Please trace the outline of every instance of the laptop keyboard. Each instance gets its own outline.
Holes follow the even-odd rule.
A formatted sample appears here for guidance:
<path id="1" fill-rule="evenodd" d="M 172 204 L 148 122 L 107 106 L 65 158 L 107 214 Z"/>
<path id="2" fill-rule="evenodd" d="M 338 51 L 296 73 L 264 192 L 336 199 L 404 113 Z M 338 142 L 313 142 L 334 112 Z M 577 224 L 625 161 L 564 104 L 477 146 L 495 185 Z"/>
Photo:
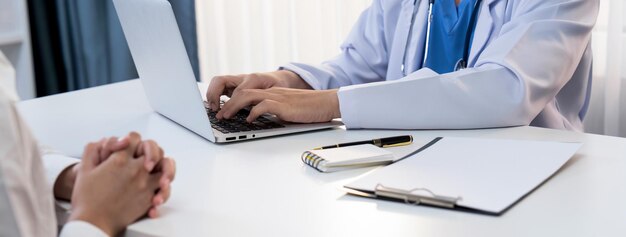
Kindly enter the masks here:
<path id="1" fill-rule="evenodd" d="M 263 130 L 269 129 L 280 128 L 286 127 L 284 125 L 277 123 L 266 118 L 262 116 L 258 118 L 251 123 L 247 123 L 246 119 L 249 114 L 249 110 L 240 110 L 233 118 L 229 119 L 218 120 L 216 117 L 217 112 L 212 111 L 207 107 L 206 109 L 211 123 L 211 127 L 225 134 L 243 132 Z"/>

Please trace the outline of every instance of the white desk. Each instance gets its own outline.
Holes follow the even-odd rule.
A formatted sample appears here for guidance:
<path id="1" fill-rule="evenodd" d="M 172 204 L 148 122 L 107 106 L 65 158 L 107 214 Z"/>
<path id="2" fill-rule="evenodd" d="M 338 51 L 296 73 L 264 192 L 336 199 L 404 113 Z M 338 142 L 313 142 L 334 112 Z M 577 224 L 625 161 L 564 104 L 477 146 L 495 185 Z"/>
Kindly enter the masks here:
<path id="1" fill-rule="evenodd" d="M 169 155 L 177 159 L 178 169 L 171 199 L 162 209 L 162 217 L 154 220 L 144 220 L 130 226 L 127 236 L 439 236 L 626 236 L 626 139 L 527 127 L 462 131 L 348 131 L 338 129 L 224 145 L 215 145 L 155 114 L 148 105 L 138 80 L 126 82 L 22 102 L 18 107 L 41 142 L 61 149 L 75 155 L 80 153 L 85 143 L 106 136 L 123 134 L 131 130 L 135 130 L 160 143 Z M 298 157 L 302 151 L 316 146 L 354 140 L 409 133 L 416 137 L 451 136 L 465 136 L 585 142 L 584 146 L 562 170 L 500 217 L 490 216 L 348 196 L 337 188 L 371 169 L 363 169 L 327 174 L 322 174 L 304 166 Z"/>

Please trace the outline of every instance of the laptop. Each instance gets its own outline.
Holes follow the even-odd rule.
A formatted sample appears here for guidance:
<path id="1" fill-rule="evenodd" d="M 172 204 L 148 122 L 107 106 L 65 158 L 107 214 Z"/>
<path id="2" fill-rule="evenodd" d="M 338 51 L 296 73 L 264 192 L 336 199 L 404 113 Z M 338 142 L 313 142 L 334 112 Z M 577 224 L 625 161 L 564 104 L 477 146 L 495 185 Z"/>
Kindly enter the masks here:
<path id="1" fill-rule="evenodd" d="M 171 6 L 168 0 L 113 0 L 114 4 L 146 95 L 151 106 L 156 112 L 214 143 L 225 143 L 288 134 L 331 128 L 343 125 L 340 121 L 334 120 L 326 123 L 304 124 L 287 123 L 282 121 L 275 116 L 267 114 L 262 116 L 251 124 L 245 121 L 248 111 L 244 109 L 232 119 L 226 120 L 217 120 L 214 113 L 209 110 L 201 94 L 193 71 Z"/>

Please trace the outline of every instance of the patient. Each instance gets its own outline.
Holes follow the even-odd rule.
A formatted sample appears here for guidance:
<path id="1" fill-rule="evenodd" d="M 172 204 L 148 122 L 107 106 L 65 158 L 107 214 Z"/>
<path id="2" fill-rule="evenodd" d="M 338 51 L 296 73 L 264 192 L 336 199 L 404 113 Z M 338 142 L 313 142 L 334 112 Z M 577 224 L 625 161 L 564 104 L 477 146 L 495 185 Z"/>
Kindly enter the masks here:
<path id="1" fill-rule="evenodd" d="M 153 218 L 158 216 L 157 207 L 167 201 L 170 195 L 170 185 L 175 175 L 175 164 L 173 160 L 165 157 L 162 149 L 153 141 L 143 141 L 138 133 L 132 133 L 121 139 L 113 137 L 86 145 L 81 161 L 60 155 L 50 154 L 42 154 L 27 126 L 20 118 L 15 106 L 18 99 L 14 86 L 15 74 L 4 54 L 0 53 L 0 236 L 17 236 L 38 237 L 58 235 L 54 198 L 71 201 L 72 209 L 68 222 L 61 231 L 60 236 L 114 236 L 119 234 L 130 224 L 146 215 Z"/>

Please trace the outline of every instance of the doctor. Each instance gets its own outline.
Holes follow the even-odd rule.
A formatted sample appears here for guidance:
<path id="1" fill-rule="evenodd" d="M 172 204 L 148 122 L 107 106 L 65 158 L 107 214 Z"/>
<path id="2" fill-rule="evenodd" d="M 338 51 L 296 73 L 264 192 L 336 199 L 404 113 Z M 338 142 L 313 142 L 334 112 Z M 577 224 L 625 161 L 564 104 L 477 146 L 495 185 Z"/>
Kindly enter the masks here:
<path id="1" fill-rule="evenodd" d="M 591 32 L 598 14 L 599 0 L 376 0 L 363 13 L 341 48 L 342 53 L 318 66 L 296 63 L 289 64 L 274 72 L 234 76 L 215 77 L 211 82 L 206 96 L 212 110 L 218 109 L 219 95 L 230 95 L 231 99 L 216 116 L 228 119 L 242 108 L 253 105 L 248 122 L 265 113 L 271 113 L 287 121 L 309 123 L 341 118 L 348 128 L 419 129 L 461 129 L 529 125 L 568 130 L 583 131 L 582 121 L 587 110 L 591 86 L 592 56 L 590 45 Z"/>

